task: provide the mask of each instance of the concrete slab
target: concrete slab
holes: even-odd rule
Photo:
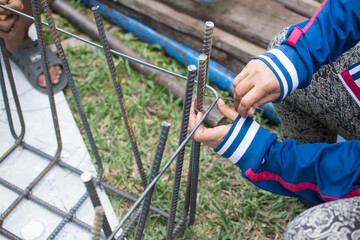
[[[25,142],[51,155],[56,152],[57,147],[47,95],[40,93],[32,88],[19,68],[12,61],[11,65],[26,125],[25,136]],[[5,220],[2,227],[24,239],[46,239],[60,222],[62,218],[31,201],[25,199],[19,205]],[[64,211],[68,212],[86,191],[85,187],[79,176],[56,165],[33,190],[33,195]],[[96,171],[63,93],[63,91],[55,95],[55,99],[63,145],[61,160],[83,171],[89,171],[96,177]],[[0,164],[0,177],[24,190],[28,185],[47,165],[49,161],[19,146],[15,151]],[[15,142],[10,132],[7,117],[5,112],[2,94],[0,92],[0,156]],[[56,239],[91,239],[91,234],[72,223],[68,223],[62,231],[58,234]],[[76,214],[77,218],[92,226],[94,217],[94,210],[88,198]],[[6,210],[18,195],[0,184],[0,213]],[[110,224],[114,228],[118,223],[115,213],[105,192],[97,189]],[[11,110],[17,132],[21,131],[9,84],[6,79],[7,90],[10,100]],[[0,240],[7,238],[0,235]]]

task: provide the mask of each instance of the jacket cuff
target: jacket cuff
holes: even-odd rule
[[[282,100],[300,86],[302,82],[307,80],[307,73],[308,71],[303,61],[294,48],[290,46],[286,45],[282,45],[277,48],[271,50],[261,55],[251,58],[254,59],[260,59],[273,71],[277,78],[280,84],[281,88],[281,96],[276,102],[282,101]]]
[[[263,161],[263,157],[269,148],[272,143],[277,139],[276,135],[271,133],[262,127],[255,121],[251,117],[243,118],[239,115],[235,120],[231,128],[223,140],[219,145],[214,151],[220,155],[230,160],[244,171],[249,168],[252,164],[261,162]]]

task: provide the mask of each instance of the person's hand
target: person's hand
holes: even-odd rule
[[[215,149],[219,145],[226,135],[231,128],[231,124],[227,125],[223,125],[212,128],[206,128],[202,123],[197,130],[194,135],[195,140],[203,143]],[[217,105],[221,113],[226,117],[232,121],[234,121],[238,115],[238,113],[230,107],[225,104],[222,99],[218,99]],[[196,125],[200,120],[203,115],[201,112],[196,114],[193,102],[190,112],[189,123],[189,132],[194,129]]]
[[[18,15],[11,12],[11,11],[1,8],[0,9],[0,37],[2,38],[6,38],[10,39],[14,36],[14,32],[13,30],[15,23],[18,19]],[[22,0],[0,0],[0,4],[4,5],[15,10],[22,11],[24,7],[23,4]]]
[[[256,59],[250,61],[240,73],[236,77],[233,82],[233,89],[234,99],[241,101],[239,102],[235,102],[234,107],[237,112],[243,117],[249,116],[253,116],[255,112],[256,108],[268,102],[276,101],[280,98],[281,94],[281,89],[280,84],[276,76],[273,72],[263,61]]]

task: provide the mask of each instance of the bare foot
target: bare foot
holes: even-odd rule
[[[9,52],[12,53],[17,49],[17,47],[21,46],[21,45],[26,43],[32,41],[28,36],[23,40],[22,41],[19,39],[15,40],[14,38],[10,40],[5,39],[6,45],[6,47]],[[49,68],[49,72],[52,84],[55,85],[58,83],[62,72],[62,70],[61,66],[57,65],[58,66],[53,66]],[[45,75],[43,73],[38,77],[37,82],[37,84],[41,87],[47,88],[46,87]]]

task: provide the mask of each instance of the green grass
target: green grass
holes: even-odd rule
[[[298,200],[272,194],[257,188],[243,178],[240,170],[229,161],[218,156],[209,148],[204,146],[201,150],[200,168],[198,192],[198,206],[195,224],[179,233],[178,239],[282,239],[281,234],[285,230],[287,223],[304,209],[302,203]],[[104,177],[105,181],[135,196],[139,196],[142,191],[141,182],[134,159],[118,102],[104,56],[102,51],[89,46],[84,45],[76,48],[66,48],[66,54],[91,128],[104,165]],[[146,172],[149,173],[162,121],[167,121],[172,123],[163,159],[162,166],[170,157],[177,147],[181,116],[181,109],[180,101],[173,98],[163,87],[156,85],[152,79],[145,77],[132,69],[127,61],[114,57],[114,61],[139,149]],[[186,76],[186,69],[174,60],[165,55],[158,46],[150,45],[140,41],[129,33],[118,32],[115,35],[132,46],[132,47],[158,65]],[[156,186],[151,204],[168,212],[170,201],[175,164],[172,164]],[[144,233],[144,239],[164,239],[166,235],[166,229],[167,219],[150,212]],[[123,217],[131,207],[132,203],[109,192],[110,199],[119,219]],[[85,136],[74,102],[70,89],[66,88],[64,92],[90,152],[90,148]],[[178,215],[180,214],[184,197],[189,157],[189,145],[188,143],[185,159],[182,181]],[[278,134],[279,126],[270,123],[257,112],[256,119],[260,124]],[[64,20],[57,15],[56,24],[62,27],[69,26],[69,31],[77,32]],[[228,95],[219,91],[221,95]]]

